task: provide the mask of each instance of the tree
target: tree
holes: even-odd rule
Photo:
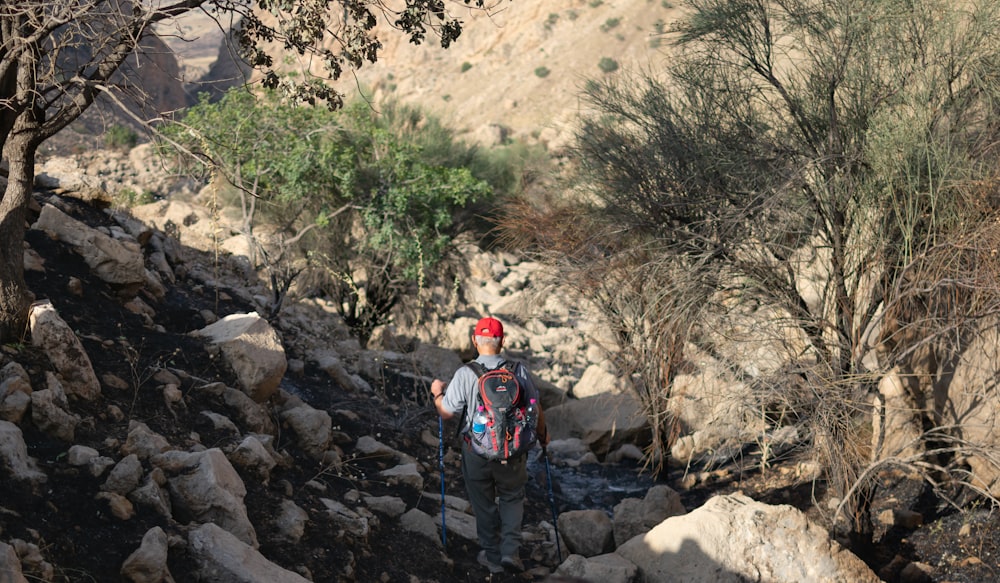
[[[625,371],[638,373],[640,393],[651,415],[667,418],[661,437],[676,435],[662,404],[670,401],[672,374],[687,363],[681,347],[694,346],[727,363],[734,376],[751,386],[755,410],[767,412],[770,423],[797,422],[808,431],[832,492],[849,496],[852,531],[864,534],[870,526],[866,500],[872,483],[856,487],[872,454],[870,397],[879,378],[920,345],[950,337],[960,341],[1000,305],[994,270],[978,274],[970,259],[989,254],[975,242],[995,224],[997,187],[1000,32],[994,25],[1000,3],[896,2],[889,0],[687,0],[685,14],[672,30],[676,47],[666,73],[588,83],[586,96],[596,113],[585,120],[578,137],[582,183],[592,185],[588,221],[564,209],[531,209],[568,232],[563,241],[517,234],[560,266],[560,275],[603,309],[625,350]],[[781,355],[776,366],[750,366],[733,346],[766,347]],[[629,291],[615,298],[609,288]]]
[[[424,278],[430,277],[459,229],[455,224],[458,211],[472,202],[486,202],[494,190],[468,168],[477,157],[474,149],[459,143],[433,119],[415,110],[388,103],[373,111],[367,103],[357,102],[337,111],[299,106],[268,92],[260,98],[236,88],[215,104],[204,100],[164,129],[165,147],[176,154],[191,153],[230,189],[220,197],[224,205],[234,198],[242,213],[244,234],[257,254],[250,259],[270,271],[274,295],[270,314],[275,317],[294,278],[307,268],[313,285],[331,297],[343,317],[364,345],[375,327],[388,322],[393,307]],[[259,237],[257,231],[266,228],[271,237]]]
[[[101,96],[118,103],[135,87],[119,82],[121,70],[150,48],[146,42],[153,34],[153,27],[194,11],[208,11],[220,21],[239,20],[237,51],[261,74],[264,87],[277,88],[302,102],[340,107],[344,100],[330,85],[346,70],[377,60],[381,46],[376,27],[383,24],[405,34],[414,45],[424,42],[428,34],[435,34],[445,49],[461,35],[461,22],[449,13],[444,0],[411,0],[400,12],[382,0],[299,0],[292,2],[221,0],[185,0],[146,2],[120,2],[109,0],[21,0],[0,4],[0,144],[8,178],[0,204],[0,343],[15,340],[23,333],[32,296],[24,283],[22,253],[25,220],[32,191],[37,147],[81,116]],[[297,75],[285,74],[283,55],[296,55],[308,70]],[[464,0],[480,10],[488,10],[484,0]]]

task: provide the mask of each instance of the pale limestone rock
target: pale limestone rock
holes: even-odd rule
[[[245,393],[237,389],[229,387],[222,383],[211,383],[196,388],[196,390],[205,392],[221,400],[222,404],[230,415],[245,431],[263,434],[275,434],[276,430],[268,409],[261,404],[256,402]]]
[[[571,390],[571,394],[574,398],[581,399],[605,393],[620,394],[627,391],[629,384],[610,372],[604,366],[593,364],[586,369],[581,377]]]
[[[140,460],[145,460],[153,456],[164,452],[172,448],[169,442],[162,436],[151,430],[146,424],[135,420],[129,421],[129,428],[126,441],[122,448],[124,454],[136,454]]]
[[[280,412],[281,422],[290,428],[296,437],[299,445],[312,459],[320,459],[330,445],[332,426],[332,419],[327,412],[303,404]]]
[[[169,546],[167,535],[160,527],[156,526],[147,531],[143,537],[140,546],[124,561],[120,572],[123,577],[133,583],[173,583],[173,579],[170,573],[167,563]]]
[[[55,567],[45,559],[38,545],[19,539],[14,539],[10,542],[21,561],[22,570],[26,577],[30,577],[32,581],[54,581],[55,573]]]
[[[80,417],[68,411],[69,404],[62,385],[53,373],[46,372],[47,389],[31,392],[31,413],[32,421],[42,432],[51,437],[66,442],[73,442],[76,428],[81,421]]]
[[[200,206],[172,198],[134,207],[130,211],[136,219],[161,231],[168,233],[172,230],[171,225],[175,227],[183,227],[182,242],[186,245],[205,251],[213,249],[213,245],[218,239],[217,233],[218,223],[206,209]]]
[[[269,482],[271,471],[278,463],[257,436],[249,435],[229,454],[229,458],[237,469],[250,476],[266,484]]]
[[[406,510],[406,504],[401,498],[394,496],[365,496],[362,499],[367,507],[377,513],[393,518],[400,517]]]
[[[140,486],[127,494],[128,499],[137,506],[151,509],[159,515],[168,519],[172,519],[172,508],[169,494],[157,478],[157,475],[161,476],[163,483],[166,483],[166,479],[163,475],[162,469],[155,468],[147,477],[144,483]]]
[[[15,551],[14,547],[1,541],[0,544],[0,582],[7,583],[28,583],[28,581],[24,576],[22,570],[21,563]]]
[[[33,345],[44,351],[61,378],[63,386],[68,394],[87,400],[94,400],[100,396],[101,388],[89,358],[80,341],[70,327],[58,314],[51,302],[41,301],[32,305],[29,312],[29,325]]]
[[[604,511],[596,509],[574,510],[561,513],[558,517],[558,531],[565,541],[568,552],[588,557],[592,557],[610,552],[614,550],[613,524],[611,519]]]
[[[418,491],[423,489],[424,481],[416,463],[403,464],[381,471],[378,476],[385,478],[390,485],[406,485]]]
[[[27,448],[20,428],[12,423],[5,421],[0,421],[0,465],[15,481],[24,482],[37,486],[47,481],[47,476],[39,470],[36,461],[28,455]]]
[[[90,464],[95,459],[99,457],[99,452],[95,449],[85,446],[76,444],[70,447],[67,453],[67,463],[73,466],[85,466]]]
[[[190,334],[196,336],[206,338],[210,344],[220,349],[223,356],[236,374],[242,388],[255,402],[264,402],[275,392],[287,368],[287,360],[278,335],[268,322],[254,312],[247,314],[233,314]]]
[[[339,387],[346,391],[351,392],[357,391],[360,387],[350,373],[343,363],[341,358],[331,351],[327,350],[314,351],[311,355],[311,360],[314,361],[319,369],[324,371]]]
[[[559,439],[553,438],[547,446],[547,453],[552,464],[572,467],[576,467],[585,463],[598,463],[599,461],[588,445],[581,439],[577,437]],[[546,413],[546,419],[548,420],[548,413]],[[550,436],[552,431],[550,427]]]
[[[433,540],[440,545],[441,541],[439,536],[438,529],[440,521],[420,510],[416,508],[412,508],[405,513],[400,517],[400,525],[404,530],[422,535],[428,539]]]
[[[169,476],[168,483],[174,513],[180,521],[213,522],[231,533],[247,544],[255,548],[258,544],[255,530],[248,517],[244,499],[246,495],[245,484],[220,449],[213,448],[204,451],[191,453],[175,451],[163,453],[152,458],[153,464],[162,469]]]
[[[23,266],[25,271],[45,272],[45,261],[38,252],[26,245],[23,254]]]
[[[279,538],[293,544],[297,544],[305,533],[305,527],[309,520],[309,516],[307,512],[290,500],[286,499],[281,501],[280,511],[275,523]]]
[[[367,458],[382,457],[393,459],[401,463],[416,463],[414,458],[379,441],[372,436],[367,435],[359,438],[355,446],[355,450]]]
[[[616,545],[620,545],[635,536],[647,532],[668,517],[684,514],[686,511],[680,499],[680,495],[667,485],[656,485],[649,489],[643,498],[625,498],[613,508],[614,538]]]
[[[582,399],[569,399],[564,404],[545,410],[545,417],[551,439],[579,438],[597,454],[602,455],[616,448],[622,444],[642,439],[648,432],[648,422],[638,401],[630,395],[613,395],[606,393]]]
[[[23,420],[30,406],[31,398],[29,393],[17,391],[10,394],[0,400],[0,420],[8,421],[17,424]]]
[[[143,475],[143,469],[140,460],[136,454],[129,454],[123,458],[114,466],[105,482],[101,487],[102,490],[115,493],[122,495],[126,495],[137,487],[141,483]]]
[[[208,420],[213,429],[236,435],[240,433],[235,423],[227,417],[218,413],[206,410],[201,412],[200,415]]]
[[[609,553],[588,558],[577,554],[572,554],[558,566],[555,573],[563,576],[580,578],[578,580],[592,581],[604,583],[635,583],[638,572],[638,568],[626,559],[614,553]]]
[[[327,509],[328,516],[339,529],[348,534],[356,538],[366,538],[370,530],[370,526],[368,518],[349,508],[341,502],[325,498],[319,499]]]
[[[121,290],[125,295],[132,296],[146,283],[146,272],[142,250],[136,241],[117,240],[69,216],[50,204],[44,204],[38,219],[31,229],[43,230],[51,236],[70,245],[82,257],[93,273],[104,281]]]
[[[456,536],[468,541],[478,543],[478,538],[475,517],[470,513],[454,510],[445,510],[444,523],[448,533],[449,538]],[[439,512],[435,518],[435,525],[441,526],[442,520]]]
[[[669,518],[644,535],[634,537],[614,551],[638,566],[641,580],[680,580],[691,583],[741,582],[748,580],[759,580],[774,583],[877,583],[879,579],[864,562],[832,540],[826,530],[808,520],[802,512],[790,506],[769,506],[739,494],[714,497],[701,507],[687,514]]]
[[[106,502],[111,513],[117,518],[124,521],[131,519],[135,514],[135,510],[133,504],[124,496],[117,493],[102,491],[97,494],[94,499]]]
[[[270,561],[254,548],[219,526],[210,522],[191,531],[188,536],[188,550],[198,567],[200,580],[210,581],[252,583],[310,583],[307,579]]]

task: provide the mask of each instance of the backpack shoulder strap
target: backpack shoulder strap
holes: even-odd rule
[[[474,360],[467,363],[466,362],[466,366],[472,370],[478,378],[485,374],[487,370],[484,365]]]

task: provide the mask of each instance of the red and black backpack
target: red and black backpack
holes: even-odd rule
[[[528,451],[537,442],[538,402],[539,396],[536,388],[532,384],[523,385],[517,377],[518,363],[504,361],[496,368],[488,369],[476,360],[466,365],[477,374],[475,396],[468,405],[472,414],[467,416],[469,423],[464,435],[472,450],[479,455],[490,460],[505,461]],[[476,423],[477,413],[482,415],[481,423]]]

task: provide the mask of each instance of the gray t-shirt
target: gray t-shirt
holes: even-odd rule
[[[473,401],[477,387],[478,375],[469,367],[464,365],[456,371],[448,385],[442,403],[442,407],[454,415],[459,415],[465,411],[465,416],[462,422],[462,433],[466,432],[471,424],[472,411],[466,406]],[[516,361],[511,361],[516,363],[514,372],[519,382],[527,391],[534,387],[526,366]],[[480,355],[476,360],[488,369],[497,368],[501,362],[508,360],[501,355]]]

